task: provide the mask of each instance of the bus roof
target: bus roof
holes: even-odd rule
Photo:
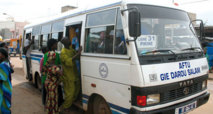
[[[46,21],[44,18],[45,21],[42,21],[27,25],[23,28],[26,28],[24,29],[32,27],[36,25],[40,25],[49,23],[50,22],[57,21],[55,20],[60,20],[75,16],[91,12],[106,8],[108,8],[121,5],[121,1],[117,2],[116,2],[102,6],[98,7],[93,6],[91,7],[87,7],[86,9],[84,8],[79,8],[72,10],[66,12],[53,17],[49,17],[52,19],[47,19],[46,17]]]
[[[172,1],[173,0],[126,0],[126,4],[135,4],[133,3],[138,4],[150,5],[159,6],[171,8],[179,9],[180,8],[175,5],[174,4]]]
[[[109,3],[106,5],[106,2],[105,5],[98,5],[85,8],[79,8],[69,11],[66,12],[55,16],[54,17],[44,18],[44,19],[34,23],[27,25],[24,27],[25,29],[30,28],[34,26],[46,24],[56,21],[65,19],[71,17],[87,13],[95,11],[106,8],[108,8],[121,5],[122,4],[139,4],[150,5],[161,6],[171,8],[180,9],[174,5],[171,0],[118,0],[117,2]]]

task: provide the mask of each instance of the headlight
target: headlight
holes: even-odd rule
[[[208,88],[207,87],[207,80],[206,80],[202,82],[202,89]]]
[[[147,95],[147,105],[155,104],[160,102],[160,94],[150,94],[152,95]]]

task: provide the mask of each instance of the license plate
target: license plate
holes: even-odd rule
[[[175,109],[175,114],[183,114],[188,112],[194,109],[195,107],[196,109],[197,104],[196,100],[195,102],[189,104]]]

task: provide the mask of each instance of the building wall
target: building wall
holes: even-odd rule
[[[15,22],[13,21],[1,21],[0,24],[0,33],[4,40],[5,39],[12,38],[13,36],[12,37],[12,32],[10,32],[15,30]]]
[[[66,11],[72,10],[77,8],[78,7],[70,6],[64,6],[62,7],[61,8],[61,13],[68,12]]]
[[[12,38],[13,34],[9,29],[6,28],[1,30],[1,35],[3,38],[4,39],[8,39]]]
[[[0,21],[0,35],[4,38],[2,39],[15,38],[23,34],[23,30],[25,25],[30,24],[27,22],[22,22],[6,21]]]
[[[188,12],[189,17],[191,21],[198,19],[197,18],[195,13]],[[196,22],[193,22],[194,27],[196,24]]]
[[[16,36],[24,35],[23,34],[24,26],[27,26],[25,25],[29,24],[29,22],[16,22]]]
[[[213,38],[213,26],[204,26],[204,33],[205,37],[209,37]],[[196,31],[199,36],[200,33],[200,27],[195,27]]]
[[[11,30],[14,30],[15,26],[15,22],[13,21],[1,21],[0,24],[0,30],[7,28]]]

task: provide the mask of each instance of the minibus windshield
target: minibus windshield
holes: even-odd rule
[[[194,30],[195,29],[190,29],[190,22],[188,14],[185,12],[180,10],[169,8],[155,6],[145,5],[132,4],[128,5],[128,7],[129,8],[137,7],[141,15],[141,36],[138,37],[136,41],[137,48],[138,54],[139,56],[146,55],[167,54],[171,54],[194,52],[198,51],[199,52],[203,50],[199,49],[200,48],[201,48],[198,38],[194,34],[192,30]],[[169,51],[157,51],[159,50],[171,50]],[[197,47],[194,49],[192,48]]]

